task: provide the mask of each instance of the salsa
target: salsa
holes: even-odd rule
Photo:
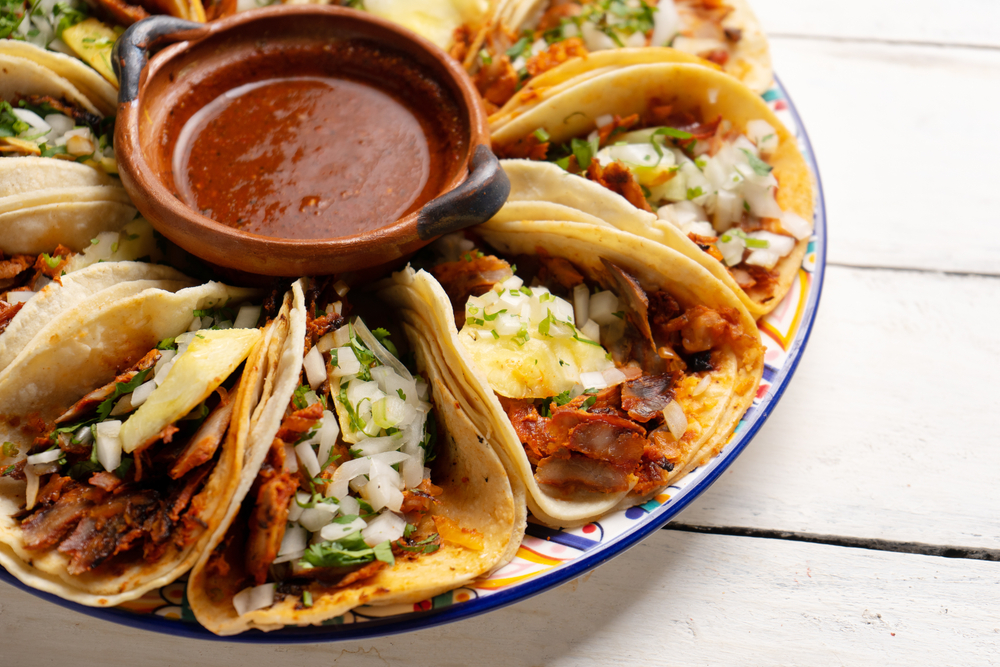
[[[462,142],[455,103],[414,66],[400,66],[396,57],[377,53],[375,47],[353,45],[350,49],[336,49],[343,58],[334,69],[322,63],[331,49],[316,50],[317,66],[285,68],[296,73],[288,77],[270,63],[249,80],[219,91],[214,98],[188,101],[195,111],[174,116],[172,166],[177,195],[188,205],[216,221],[255,234],[280,238],[315,239],[343,237],[383,227],[418,209],[442,190]],[[382,67],[393,72],[372,81]],[[357,66],[362,60],[372,71]]]

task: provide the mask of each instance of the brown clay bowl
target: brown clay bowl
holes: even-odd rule
[[[208,262],[241,272],[277,276],[315,275],[359,271],[397,264],[437,236],[488,220],[501,208],[509,193],[509,182],[490,149],[486,117],[476,90],[464,70],[435,45],[405,29],[371,15],[340,7],[309,5],[285,5],[249,11],[208,24],[199,24],[161,15],[134,24],[116,43],[113,62],[120,81],[119,105],[115,135],[115,147],[122,183],[140,211],[160,233],[186,250]],[[416,64],[451,100],[458,140],[446,164],[434,174],[437,191],[425,205],[396,219],[377,221],[377,229],[329,238],[296,239],[262,235],[217,222],[186,204],[175,183],[172,158],[180,121],[232,87],[275,75],[285,51],[354,40],[364,42]],[[324,62],[322,66],[336,76],[337,62]],[[148,60],[149,50],[170,43]],[[295,69],[294,58],[286,66]]]

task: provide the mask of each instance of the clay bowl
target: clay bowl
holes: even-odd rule
[[[189,252],[213,264],[246,273],[279,276],[317,275],[367,270],[395,265],[440,235],[489,220],[500,208],[509,194],[509,182],[490,149],[486,116],[473,84],[463,69],[432,43],[400,27],[365,13],[338,7],[310,5],[284,5],[246,12],[205,25],[162,16],[145,19],[129,28],[115,46],[113,63],[121,81],[115,138],[115,147],[122,183],[140,211],[160,233]],[[185,203],[173,170],[173,153],[182,123],[209,102],[237,86],[282,75],[297,76],[302,69],[302,53],[316,52],[307,65],[330,77],[338,77],[337,49],[359,43],[418,68],[449,103],[453,114],[445,117],[453,140],[446,160],[429,176],[434,182],[432,194],[397,218],[366,222],[375,228],[338,235],[335,227],[322,229],[322,238],[292,238],[256,233],[218,222]],[[395,91],[392,73],[378,70],[369,77]],[[149,49],[169,44],[148,60]]]

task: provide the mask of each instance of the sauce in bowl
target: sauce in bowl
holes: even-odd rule
[[[291,54],[298,67],[277,68],[269,59],[263,59],[252,76],[220,91],[214,86],[203,87],[196,99],[186,100],[172,120],[172,172],[177,195],[190,207],[218,222],[262,236],[296,239],[319,239],[346,236],[383,227],[419,208],[437,194],[461,143],[452,117],[454,104],[443,91],[433,86],[413,65],[364,43],[336,43]],[[392,77],[380,76],[391,69]]]

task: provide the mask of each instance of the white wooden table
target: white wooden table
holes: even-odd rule
[[[753,443],[720,480],[665,530],[578,580],[505,609],[438,628],[373,640],[301,646],[252,646],[176,639],[90,619],[0,583],[0,665],[437,665],[977,665],[1000,662],[1000,452],[998,431],[1000,358],[1000,131],[1000,0],[752,0],[772,42],[774,64],[810,132],[825,187],[830,237],[825,290],[812,339],[789,390]]]

